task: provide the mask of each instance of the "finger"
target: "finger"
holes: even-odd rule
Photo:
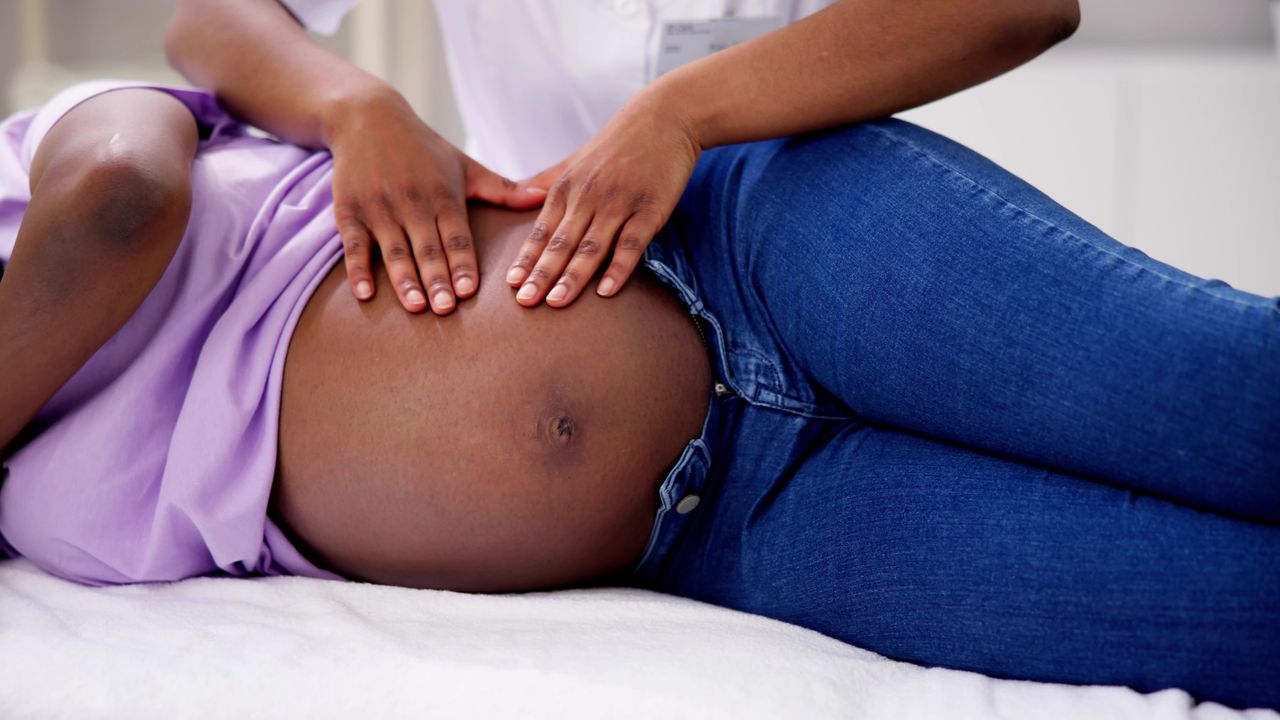
[[[453,293],[462,298],[469,297],[475,293],[479,282],[478,264],[474,244],[466,214],[465,206],[457,201],[437,204],[437,226],[444,251],[448,284]],[[433,307],[439,312],[440,308],[436,301],[438,293],[424,271],[423,277],[430,289]]]
[[[569,166],[569,158],[531,177],[518,182],[517,187],[548,193],[555,182],[564,176]]]
[[[449,269],[436,221],[414,223],[407,229],[415,263],[415,275],[420,278],[425,288],[426,297],[433,311],[441,315],[451,312],[455,306],[455,298],[449,276]]]
[[[468,164],[466,194],[468,198],[506,207],[513,210],[529,210],[539,207],[545,200],[547,193],[545,186],[539,186],[522,183],[519,184],[492,171],[472,159]]]
[[[516,295],[517,302],[527,307],[532,307],[539,303],[550,289],[552,284],[562,273],[590,223],[590,216],[584,213],[570,211],[554,232],[544,248],[539,259]]]
[[[414,255],[404,233],[399,226],[393,223],[386,223],[375,229],[376,238],[392,285],[406,311],[416,313],[426,308],[426,301],[413,260]]]
[[[559,226],[566,211],[569,180],[568,175],[562,175],[551,188],[542,209],[528,237],[522,245],[506,276],[506,281],[513,287],[518,286],[526,280],[550,239],[552,232]]]
[[[604,260],[607,251],[617,234],[622,219],[615,215],[607,216],[597,215],[587,230],[560,278],[547,294],[546,302],[550,306],[559,308],[571,304],[577,297]]]
[[[627,281],[640,261],[645,248],[662,225],[662,221],[649,213],[642,212],[634,215],[624,224],[618,238],[611,263],[597,286],[597,294],[604,297],[610,297],[616,294]]]
[[[344,263],[349,283],[356,298],[363,301],[372,299],[377,291],[371,269],[371,237],[364,225],[354,220],[350,220],[340,226],[340,236],[344,251]]]

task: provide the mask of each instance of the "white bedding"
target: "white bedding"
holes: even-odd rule
[[[0,717],[274,718],[283,717],[538,717],[909,718],[1280,719],[1269,711],[1235,712],[1213,704],[1194,705],[1184,692],[1173,690],[1147,695],[1116,687],[1075,687],[991,679],[977,674],[919,667],[888,660],[796,626],[635,589],[598,589],[509,596],[477,596],[295,578],[248,580],[205,578],[169,585],[88,588],[53,579],[24,560],[0,562]]]

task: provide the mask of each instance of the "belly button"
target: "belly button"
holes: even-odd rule
[[[573,438],[576,428],[572,417],[566,414],[561,414],[549,418],[546,425],[546,437],[552,441],[561,444],[568,444]]]

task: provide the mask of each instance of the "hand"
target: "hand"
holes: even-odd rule
[[[669,218],[687,184],[702,149],[685,122],[665,108],[654,94],[642,92],[620,109],[601,130],[569,158],[520,185],[549,187],[544,205],[529,237],[523,244],[506,278],[510,286],[521,286],[516,298],[521,305],[532,308],[545,298],[550,307],[564,307],[573,302],[613,249],[612,260],[597,286],[596,293],[607,298],[618,292],[633,272],[646,246]]]
[[[330,145],[334,158],[334,192],[337,227],[342,240],[349,283],[358,300],[370,300],[376,289],[371,272],[371,247],[378,246],[393,287],[406,311],[417,313],[429,306],[439,315],[453,311],[456,298],[473,296],[479,285],[479,268],[467,217],[466,200],[476,199],[521,210],[536,208],[545,198],[541,190],[531,192],[496,174],[471,159],[422,123],[399,95],[390,91],[356,104],[338,125]]]

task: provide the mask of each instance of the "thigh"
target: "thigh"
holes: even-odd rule
[[[1212,510],[1280,522],[1280,445],[1273,436],[1280,423],[1280,303],[1181,272],[1116,242],[1008,173],[959,145],[907,123],[887,121],[817,135],[722,149],[706,154],[675,216],[666,242],[681,249],[713,312],[744,314],[754,336],[765,337],[793,394],[834,395],[852,416],[1159,494]]]
[[[1145,691],[1178,686],[1201,698],[1237,706],[1280,705],[1280,529],[1200,512],[1173,503],[885,429],[834,422],[790,468],[775,475],[758,473],[749,451],[718,471],[725,484],[667,559],[657,582],[660,589],[802,625],[889,657],[1012,678],[1085,684],[1123,684]]]

